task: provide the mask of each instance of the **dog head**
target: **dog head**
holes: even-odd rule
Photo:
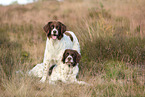
[[[76,50],[66,49],[63,55],[62,62],[66,64],[70,67],[73,67],[77,65],[77,62],[78,64],[81,58],[81,56]]]
[[[55,40],[57,40],[55,39],[61,40],[61,39],[63,36],[63,34],[66,30],[66,26],[60,22],[58,21],[51,21],[47,23],[43,28],[46,33],[46,34],[49,39],[51,38]]]

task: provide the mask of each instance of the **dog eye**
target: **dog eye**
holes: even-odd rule
[[[60,27],[56,26],[56,30],[57,29]]]
[[[54,27],[52,24],[51,28],[53,29]]]
[[[69,53],[66,53],[66,55],[69,55]]]
[[[74,55],[75,54],[71,54],[72,58]]]

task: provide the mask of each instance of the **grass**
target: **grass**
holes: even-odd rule
[[[144,66],[145,62],[144,60],[145,58],[145,31],[143,27],[145,23],[145,19],[143,16],[145,8],[143,4],[145,3],[144,0],[121,0],[123,1],[116,0],[115,2],[111,0],[106,1],[102,0],[98,1],[94,0],[88,1],[90,0],[82,0],[76,1],[70,0],[62,2],[51,1],[44,1],[42,2],[37,2],[33,4],[25,5],[13,5],[5,7],[4,6],[0,6],[0,64],[0,96],[3,97],[47,97],[51,96],[56,97],[94,97],[98,96],[100,97],[104,96],[117,97],[144,97],[145,92],[144,90],[145,80],[144,76],[145,70]],[[82,57],[81,61],[79,65],[80,70],[79,74],[78,79],[86,82],[92,84],[92,86],[85,86],[74,84],[64,84],[60,82],[55,87],[46,83],[42,84],[38,82],[40,79],[27,76],[26,74],[17,74],[16,71],[19,70],[26,72],[38,63],[42,62],[44,53],[46,37],[45,33],[42,28],[49,20],[59,20],[63,22],[67,27],[67,29],[73,31],[78,38],[81,46],[81,51]]]

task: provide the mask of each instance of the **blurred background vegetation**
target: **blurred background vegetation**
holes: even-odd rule
[[[42,0],[26,5],[20,5],[14,4],[7,6],[0,6],[0,96],[4,97],[8,96],[13,97],[22,96],[27,97],[40,96],[65,96],[63,97],[78,96],[82,97],[85,96],[91,97],[102,96],[116,96],[118,97],[123,96],[128,96],[143,97],[144,93],[145,77],[144,79],[145,67],[145,5],[144,7],[145,1],[143,0],[76,0],[64,0],[63,2],[59,2],[55,0]],[[55,88],[47,83],[43,84],[38,83],[40,79],[36,78],[31,78],[26,75],[22,75],[16,74],[17,69],[25,72],[29,70],[37,64],[42,62],[45,48],[46,35],[42,28],[47,22],[52,20],[58,20],[62,22],[67,26],[67,30],[70,30],[74,32],[78,38],[81,46],[81,50],[82,58],[79,67],[80,67],[79,80],[83,80],[89,83],[91,83],[94,85],[89,87],[85,86],[71,85],[59,84]]]

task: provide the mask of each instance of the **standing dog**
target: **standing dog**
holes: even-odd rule
[[[77,38],[74,33],[70,31],[66,31],[66,26],[60,22],[58,21],[51,21],[47,23],[43,28],[46,33],[47,38],[46,42],[46,46],[44,56],[43,63],[39,64],[36,65],[33,69],[29,71],[29,75],[33,75],[37,77],[42,77],[41,82],[45,82],[46,79],[48,75],[48,71],[52,64],[59,64],[61,63],[61,59],[63,55],[63,52],[67,49],[73,49],[77,51],[79,54],[80,52],[80,46]]]
[[[81,56],[76,50],[66,49],[63,55],[62,62],[62,63],[57,65],[53,65],[49,70],[49,82],[50,84],[54,84],[59,80],[65,83],[73,83],[84,84],[88,84],[82,81],[78,81],[76,77],[77,76],[79,71],[78,64],[81,58]]]

